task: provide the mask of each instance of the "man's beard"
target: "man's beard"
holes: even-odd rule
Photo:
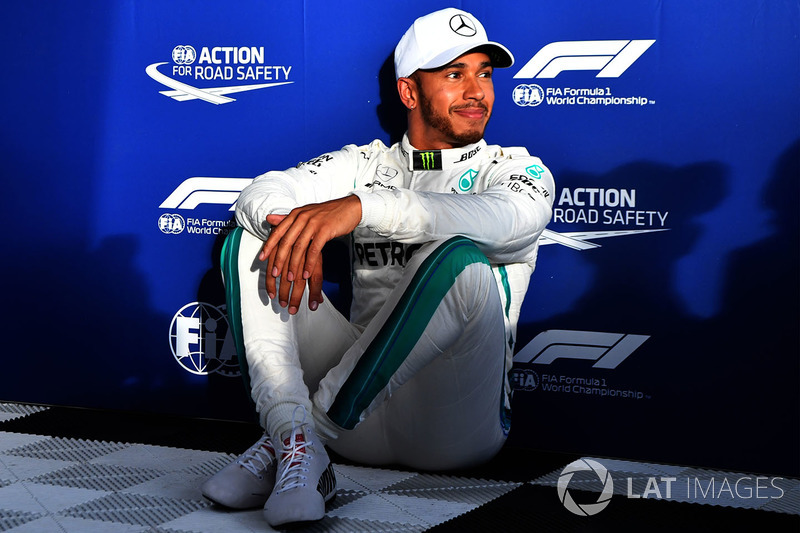
[[[483,138],[485,127],[485,123],[478,127],[458,134],[454,130],[451,121],[445,116],[438,114],[433,108],[431,101],[420,91],[419,96],[422,115],[423,120],[430,126],[446,136],[446,138],[461,146],[475,143],[479,141]],[[483,103],[478,103],[476,107],[481,107],[486,110],[488,115],[488,110]]]

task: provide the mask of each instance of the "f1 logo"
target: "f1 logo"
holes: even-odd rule
[[[231,205],[229,211],[235,210],[235,203],[243,188],[254,180],[250,178],[225,178],[203,177],[193,177],[185,180],[165,199],[159,207],[169,209],[193,209],[202,204],[216,204]]]
[[[623,74],[656,40],[605,40],[603,41],[563,41],[551,43],[544,46],[513,78],[554,78],[563,71],[586,70],[598,70],[597,78],[616,78]]]
[[[586,331],[560,330],[548,330],[539,334],[514,356],[514,363],[550,364],[558,359],[574,359],[594,361],[593,368],[614,369],[644,343],[650,337],[645,335],[626,334]]]

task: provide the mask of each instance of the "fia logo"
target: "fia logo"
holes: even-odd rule
[[[201,302],[192,302],[182,307],[174,316],[170,326],[169,339],[172,352],[176,360],[184,369],[193,374],[202,375],[217,373],[227,376],[240,376],[239,367],[235,346],[226,315],[223,308]]]
[[[159,217],[158,226],[161,231],[166,234],[179,234],[183,232],[186,226],[185,220],[181,215],[177,214],[164,213]]]

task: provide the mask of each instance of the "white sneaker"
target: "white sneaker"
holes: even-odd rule
[[[274,449],[268,436],[264,436],[235,460],[206,481],[200,488],[203,496],[215,503],[234,509],[245,509],[263,506],[270,494],[274,486],[276,469],[276,458]]]
[[[336,495],[336,480],[332,464],[324,447],[311,428],[303,424],[298,427],[294,427],[289,436],[284,440],[282,454],[278,466],[275,486],[264,507],[264,516],[271,527],[289,523],[318,520],[325,516],[325,503]]]

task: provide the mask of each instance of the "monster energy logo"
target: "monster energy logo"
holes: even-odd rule
[[[413,151],[413,170],[442,170],[441,150],[431,150],[429,151]]]

